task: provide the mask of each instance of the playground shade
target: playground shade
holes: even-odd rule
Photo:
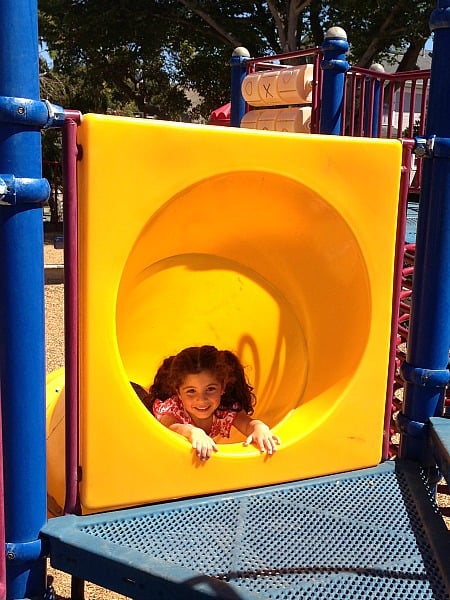
[[[228,103],[214,110],[210,115],[208,122],[209,125],[228,126],[230,125],[231,103]]]

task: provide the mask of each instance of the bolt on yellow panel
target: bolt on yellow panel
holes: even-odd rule
[[[379,463],[381,455],[390,330],[393,264],[402,145],[396,141],[278,133],[87,115],[79,128],[78,141],[83,151],[79,165],[80,311],[80,461],[82,472],[80,489],[83,512],[87,512],[276,483],[365,467]],[[203,344],[230,349],[238,353],[257,392],[256,417],[268,422],[283,441],[275,456],[268,458],[239,440],[219,446],[219,452],[204,464],[197,461],[185,439],[161,426],[146,410],[130,386],[129,380],[148,387],[161,360],[187,346]]]

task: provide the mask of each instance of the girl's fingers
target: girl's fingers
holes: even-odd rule
[[[208,459],[212,456],[213,452],[217,452],[218,448],[215,442],[211,439],[207,441],[196,440],[192,443],[192,447],[196,452],[198,458],[203,461]]]
[[[270,446],[271,452],[276,452],[277,450],[277,446],[281,444],[281,441],[279,437],[275,435],[272,435],[270,439],[269,438],[268,443]]]
[[[266,452],[270,455],[277,451],[277,445],[281,445],[281,441],[278,436],[271,434],[270,437],[265,437],[261,439],[254,439],[252,435],[248,436],[244,443],[244,447],[250,445],[252,442],[256,445],[260,452]]]

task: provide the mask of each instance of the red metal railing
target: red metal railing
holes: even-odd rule
[[[347,74],[343,104],[341,131],[343,135],[402,139],[404,147],[404,156],[402,177],[407,177],[409,185],[406,190],[401,185],[400,210],[407,210],[408,198],[418,198],[422,173],[422,159],[417,159],[413,153],[414,137],[424,136],[429,89],[430,71],[417,71],[389,74],[378,71],[352,67]],[[398,248],[397,265],[397,279],[394,289],[398,297],[394,299],[393,344],[386,413],[389,435],[387,456],[396,456],[398,449],[398,430],[396,424],[396,416],[402,407],[404,388],[404,383],[400,374],[401,365],[406,358],[411,304],[412,282],[414,268],[415,244],[405,244],[402,252]],[[389,407],[389,394],[392,399]]]
[[[346,74],[344,90],[341,130],[342,135],[388,138],[412,138],[424,135],[426,110],[428,98],[430,75],[430,70],[388,73],[378,69],[368,69],[352,66]],[[314,65],[312,87],[312,114],[311,133],[318,133],[320,129],[320,114],[322,94],[322,71],[320,67],[323,56],[320,47],[268,57],[251,58],[247,62],[247,72],[278,69],[297,64],[309,63]]]
[[[428,96],[430,71],[416,71],[395,73],[391,74],[376,70],[351,67],[346,76],[347,84],[345,90],[344,105],[349,111],[344,111],[342,117],[342,134],[349,130],[349,135],[369,135],[367,130],[376,132],[372,137],[395,138],[412,138],[417,135],[423,135],[425,128],[425,114]],[[373,111],[378,89],[380,103],[381,111]],[[373,115],[378,115],[375,123]],[[367,115],[367,122],[362,118]],[[371,126],[365,128],[364,124]]]
[[[346,76],[346,82],[344,93],[341,129],[341,134],[353,136],[365,136],[383,138],[412,139],[417,136],[423,136],[425,132],[426,111],[429,91],[430,71],[417,71],[403,72],[390,74],[376,70],[351,67]],[[411,165],[410,186],[410,193],[418,193],[420,189],[420,183],[422,167],[422,160],[414,158]]]
[[[396,417],[402,408],[404,388],[404,383],[400,373],[401,366],[406,356],[411,306],[412,282],[414,268],[415,248],[415,244],[406,244],[404,250],[404,262],[401,277],[397,331],[394,378],[392,390],[392,401],[391,412],[392,416],[389,431],[389,456],[396,456],[398,449],[398,431],[396,421]]]

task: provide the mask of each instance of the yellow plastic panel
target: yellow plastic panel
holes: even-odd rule
[[[46,386],[46,429],[47,451],[47,508],[49,517],[62,515],[64,506],[65,480],[65,405],[64,384],[65,378],[64,369],[62,368],[47,375]]]
[[[81,499],[84,512],[281,482],[374,465],[381,456],[390,328],[393,263],[401,154],[400,142],[287,134],[85,115],[78,133],[82,152],[79,167],[80,307]],[[268,422],[282,439],[280,450],[271,459],[239,442],[220,445],[220,451],[204,465],[194,457],[186,440],[164,428],[148,413],[128,384],[131,379],[147,387],[162,359],[188,345],[211,344],[238,352],[257,391],[256,416]]]

